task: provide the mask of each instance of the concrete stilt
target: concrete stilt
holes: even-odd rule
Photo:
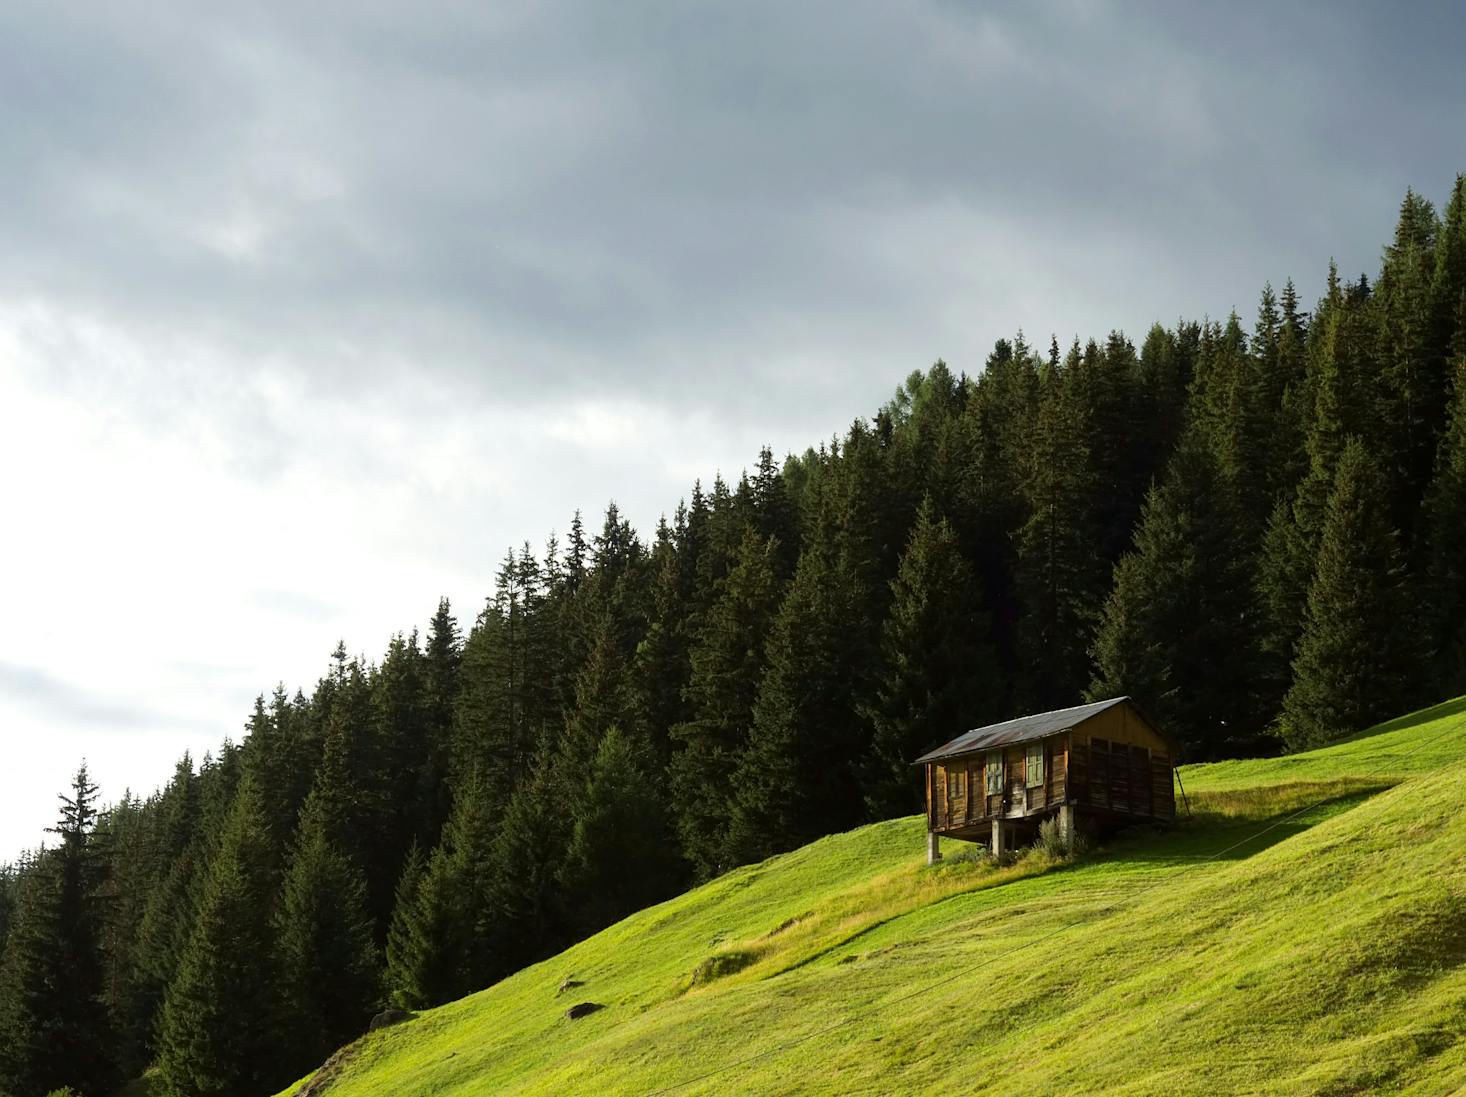
[[[1006,853],[1004,826],[1000,819],[993,819],[992,824],[992,853],[995,858],[1001,858]]]
[[[1060,806],[1058,816],[1058,822],[1060,835],[1065,844],[1072,847],[1075,837],[1075,826],[1074,805],[1066,803]]]
[[[930,865],[934,864],[942,859],[942,854],[940,848],[940,840],[937,832],[929,832],[928,836],[927,859],[927,864]]]

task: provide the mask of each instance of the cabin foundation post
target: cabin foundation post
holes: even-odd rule
[[[929,831],[928,835],[927,852],[927,864],[932,865],[942,860],[942,854],[940,848],[940,840],[938,834],[933,831]]]
[[[1002,820],[995,818],[992,822],[992,853],[995,858],[1000,858],[1006,853],[1004,827]]]
[[[1067,847],[1072,847],[1075,839],[1075,826],[1074,805],[1070,803],[1065,803],[1060,806],[1058,814],[1058,826],[1061,839]]]

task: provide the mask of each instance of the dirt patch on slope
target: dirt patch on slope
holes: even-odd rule
[[[294,1093],[291,1097],[320,1097],[328,1091],[343,1069],[355,1056],[359,1049],[359,1043],[353,1043],[339,1049],[329,1057],[315,1073],[300,1087]]]

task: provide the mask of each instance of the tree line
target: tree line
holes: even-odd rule
[[[165,1095],[268,1093],[314,1067],[383,1004],[428,1007],[480,988],[692,883],[860,823],[921,809],[912,757],[966,729],[1014,715],[1130,693],[1199,760],[1313,747],[1415,704],[1466,691],[1466,176],[1457,178],[1444,212],[1408,192],[1376,278],[1344,281],[1331,266],[1323,298],[1305,311],[1292,285],[1264,289],[1250,330],[1238,316],[1152,327],[1138,349],[1121,333],[1063,349],[1000,339],[975,378],[936,365],[910,375],[887,404],[821,445],[778,462],[767,448],[737,481],[700,485],[644,540],[612,504],[593,533],[575,515],[565,538],[507,552],[488,600],[464,630],[443,600],[424,631],[395,635],[376,661],[337,648],[315,687],[258,698],[243,736],[197,762],[185,755],[163,789],[100,809],[85,766],[64,798],[55,843],[0,870],[0,1093],[28,1097],[65,1085],[98,1094],[154,1064]]]

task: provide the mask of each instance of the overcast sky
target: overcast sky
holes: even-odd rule
[[[482,3],[64,4],[2,0],[0,41],[0,861],[37,842],[76,763],[85,755],[107,798],[162,783],[177,756],[239,734],[256,692],[314,683],[336,642],[376,657],[393,632],[424,623],[441,594],[470,622],[506,546],[564,529],[577,506],[594,522],[613,496],[645,533],[700,475],[735,474],[764,444],[799,450],[876,409],[906,373],[939,358],[974,373],[994,340],[1023,328],[1034,343],[1092,336],[1237,309],[1250,324],[1261,284],[1292,276],[1312,301],[1331,254],[1346,272],[1373,271],[1407,184],[1439,200],[1466,162],[1466,105],[1458,51],[1466,26],[1447,6],[1209,5],[1073,2]]]

